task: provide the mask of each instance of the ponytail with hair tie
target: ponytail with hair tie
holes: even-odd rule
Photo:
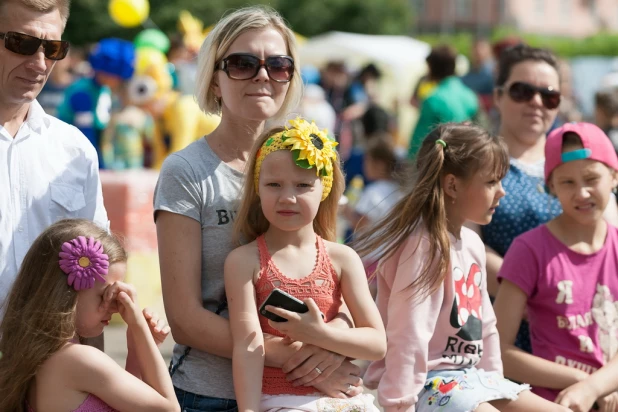
[[[407,287],[412,290],[412,298],[422,298],[430,295],[440,288],[446,274],[450,269],[450,242],[448,234],[445,195],[441,186],[442,177],[450,173],[460,179],[470,179],[477,171],[482,170],[492,174],[499,180],[503,178],[509,168],[509,159],[507,149],[502,139],[491,134],[481,127],[470,124],[447,123],[439,125],[426,136],[416,158],[415,165],[415,176],[409,177],[405,180],[409,186],[401,200],[394,206],[388,215],[358,235],[352,246],[362,257],[380,249],[380,254],[372,257],[378,260],[388,259],[404,244],[421,224],[426,233],[429,244],[428,256],[424,257],[425,264],[416,280]]]

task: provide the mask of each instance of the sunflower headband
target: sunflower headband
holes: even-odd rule
[[[255,189],[258,194],[259,178],[262,163],[268,154],[281,150],[290,150],[297,166],[306,169],[316,168],[316,175],[320,177],[323,187],[322,202],[326,199],[331,191],[333,179],[333,162],[337,160],[337,154],[334,148],[339,144],[328,135],[326,130],[319,130],[314,121],[310,123],[304,119],[298,118],[289,122],[291,127],[268,138],[257,152],[254,174]]]

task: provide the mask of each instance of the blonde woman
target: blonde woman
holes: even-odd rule
[[[225,298],[223,268],[226,257],[234,248],[232,228],[244,178],[243,172],[255,141],[263,131],[266,120],[281,118],[299,103],[302,87],[294,36],[281,17],[272,8],[250,7],[238,10],[224,17],[215,27],[204,42],[199,54],[196,93],[199,105],[205,112],[221,114],[221,123],[211,134],[167,158],[163,165],[155,194],[155,214],[165,308],[176,344],[170,371],[182,409],[193,411],[224,411],[236,409],[231,360],[233,345]],[[265,335],[266,365],[283,369],[294,384],[329,388],[322,391],[332,396],[343,397],[360,393],[359,369],[341,356],[311,345],[285,344],[281,338]],[[347,328],[346,323],[337,319],[334,323]]]

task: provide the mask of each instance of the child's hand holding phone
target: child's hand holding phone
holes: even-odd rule
[[[316,344],[324,334],[326,330],[326,325],[323,319],[323,315],[320,311],[316,303],[310,297],[303,302],[284,292],[275,288],[260,308],[260,313],[269,318],[269,325],[294,341]]]

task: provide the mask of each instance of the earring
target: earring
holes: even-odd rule
[[[215,95],[214,99],[217,112],[220,116],[222,110],[221,109],[221,98],[219,98],[216,96]]]

